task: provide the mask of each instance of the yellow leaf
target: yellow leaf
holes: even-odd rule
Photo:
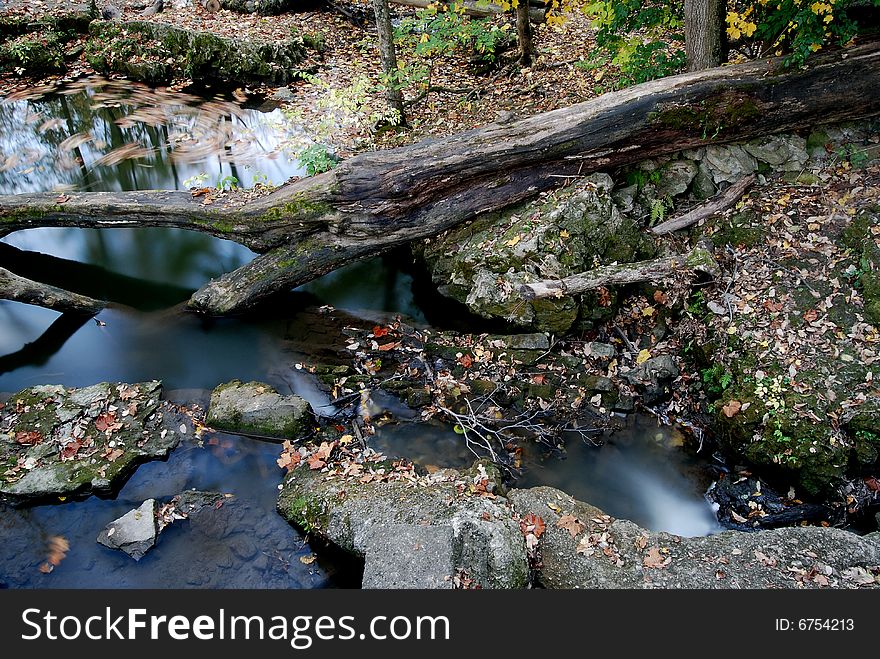
[[[299,557],[300,562],[307,565],[314,563],[317,558],[317,556],[313,554],[309,554],[311,555]]]
[[[560,237],[564,239],[566,239],[570,237],[570,233],[567,230],[563,229],[560,233]]]
[[[345,445],[349,443],[354,439],[352,435],[348,434],[347,434],[340,437],[339,442],[341,445]]]
[[[522,238],[521,234],[517,234],[516,236],[506,242],[505,245],[509,247],[513,247],[517,245],[521,240]]]
[[[651,356],[650,351],[646,349],[642,349],[638,354],[636,360],[636,364],[641,364],[647,361]]]
[[[648,306],[642,309],[642,313],[644,316],[649,317],[653,315],[655,311],[655,310],[652,306]]]

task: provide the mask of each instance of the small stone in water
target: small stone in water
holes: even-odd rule
[[[179,428],[179,432],[182,434],[186,434],[187,433],[187,429],[185,424],[181,424]]]

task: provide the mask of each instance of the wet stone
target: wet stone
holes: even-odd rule
[[[365,546],[365,567],[362,587],[366,589],[375,588],[425,588],[436,589],[451,588],[454,569],[453,529],[449,526],[427,526],[392,524],[375,529]]]
[[[97,542],[109,548],[121,550],[138,562],[156,543],[157,531],[155,512],[155,499],[148,499],[138,508],[130,511],[106,526],[97,537]]]

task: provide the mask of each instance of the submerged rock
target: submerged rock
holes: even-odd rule
[[[97,542],[109,548],[121,550],[138,562],[155,544],[158,533],[156,521],[156,503],[154,499],[148,499],[139,507],[130,511],[106,526],[97,537]]]
[[[19,499],[26,499],[99,493],[108,494],[142,462],[166,457],[179,441],[179,433],[170,427],[163,404],[160,400],[161,382],[154,381],[133,384],[103,383],[77,389],[54,385],[36,386],[13,394],[0,412],[0,493]]]
[[[541,517],[546,527],[539,549],[541,561],[536,576],[538,584],[548,588],[751,588],[839,588],[880,587],[880,543],[837,528],[798,527],[767,530],[753,533],[730,531],[704,537],[687,538],[648,531],[629,521],[612,518],[593,506],[576,500],[564,492],[548,487],[538,487],[525,490],[513,490],[507,495],[518,515],[534,514]]]
[[[308,532],[322,537],[346,551],[365,558],[364,586],[369,587],[450,587],[456,571],[461,571],[481,586],[493,588],[523,588],[528,582],[528,564],[522,533],[505,499],[496,495],[482,496],[472,493],[474,476],[449,469],[423,478],[364,482],[360,479],[327,478],[326,474],[301,466],[292,470],[285,479],[277,504],[278,511],[285,519]],[[488,473],[491,480],[494,469],[478,463],[474,470],[477,478]]]
[[[269,385],[257,382],[242,383],[236,380],[217,386],[212,393],[206,422],[216,429],[282,438],[296,438],[308,433],[314,425],[315,417],[308,402],[296,395],[282,395]]]

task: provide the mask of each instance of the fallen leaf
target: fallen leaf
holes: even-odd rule
[[[597,290],[598,298],[598,304],[603,307],[609,307],[612,303],[612,297],[610,292],[606,287],[601,287]]]
[[[522,235],[521,234],[517,234],[517,235],[504,243],[508,247],[513,247],[517,245],[521,240],[522,239]]]
[[[373,327],[372,333],[375,338],[385,337],[389,332],[389,329],[386,327],[382,327],[377,325]]]
[[[310,565],[316,561],[317,557],[314,553],[307,556],[303,556],[299,558],[300,562],[306,565]]]
[[[667,294],[660,290],[656,290],[653,295],[654,301],[662,305],[666,305],[669,299]]]
[[[464,354],[457,360],[464,368],[470,368],[473,363],[472,357],[468,354]]]
[[[533,533],[536,538],[540,538],[544,532],[546,527],[542,518],[533,513],[529,513],[521,519],[520,524],[523,534]]]
[[[650,351],[646,349],[642,349],[638,354],[636,358],[636,364],[641,364],[645,362],[650,359],[651,355]]]
[[[642,315],[646,317],[650,317],[654,315],[655,311],[655,309],[651,306],[647,306],[642,309]]]
[[[395,342],[392,342],[379,345],[378,350],[381,351],[389,351],[395,349],[402,343],[399,341]]]
[[[643,558],[643,566],[647,568],[660,569],[664,568],[672,562],[671,558],[662,554],[660,548],[655,546],[652,546]]]
[[[585,525],[580,522],[577,518],[571,515],[563,515],[556,523],[557,527],[567,530],[570,534],[573,539],[585,529]]]
[[[41,433],[34,431],[21,431],[16,433],[15,438],[16,443],[23,445],[28,445],[33,446],[42,443],[43,439]]]
[[[754,553],[755,557],[766,567],[774,567],[777,565],[777,561],[769,557],[763,553],[755,549]]]
[[[732,400],[722,407],[722,411],[726,417],[731,418],[740,412],[742,406],[741,402],[736,400]]]

